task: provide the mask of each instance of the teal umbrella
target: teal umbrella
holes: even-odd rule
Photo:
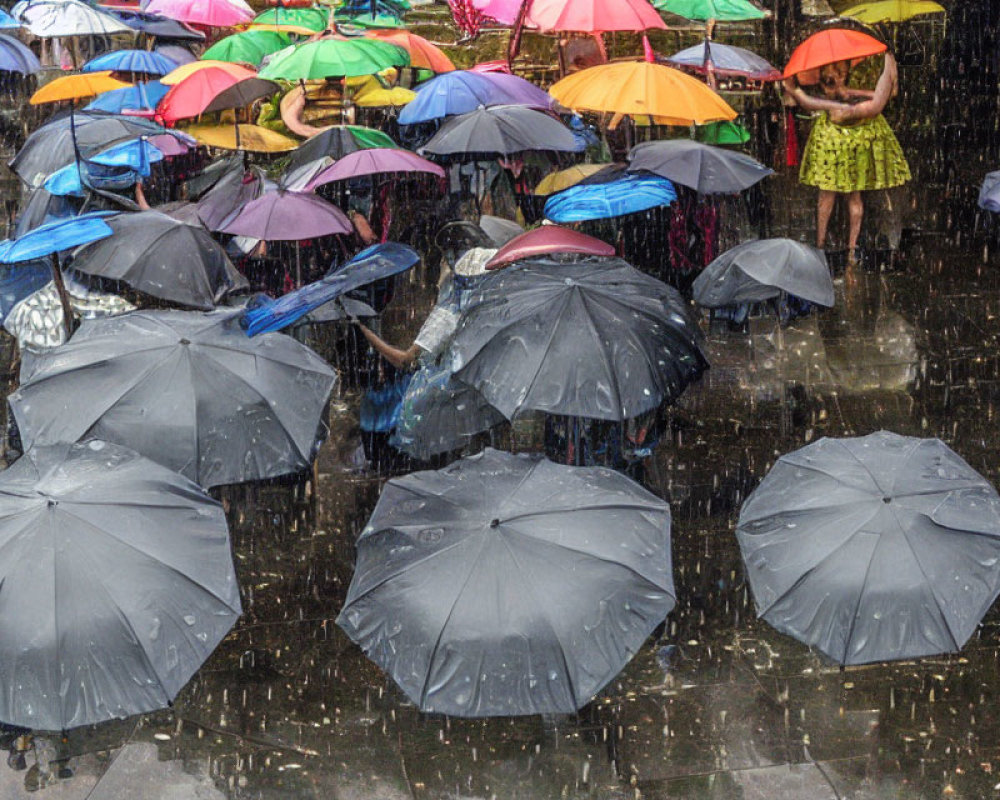
[[[322,39],[301,45],[285,54],[279,55],[259,73],[259,77],[267,79],[308,80],[335,77],[352,77],[374,74],[390,67],[404,67],[410,64],[409,54],[401,48],[385,42],[369,39],[346,40],[336,39]]]

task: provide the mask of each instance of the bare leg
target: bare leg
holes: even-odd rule
[[[817,206],[817,247],[821,249],[824,247],[826,239],[829,222],[833,210],[836,194],[834,191],[820,190],[819,192]]]
[[[849,228],[848,249],[848,257],[851,261],[856,258],[856,250],[862,223],[864,209],[862,196],[860,192],[856,191],[849,194],[848,199]]]

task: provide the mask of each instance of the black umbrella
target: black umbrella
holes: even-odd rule
[[[748,155],[686,139],[672,139],[646,142],[633,147],[629,155],[629,170],[651,172],[704,194],[723,194],[741,192],[772,174],[773,170],[764,166]]]
[[[439,130],[418,152],[437,155],[494,154],[509,155],[531,150],[576,152],[582,149],[570,130],[561,122],[548,114],[523,106],[492,106],[451,118],[444,122]]]
[[[667,504],[622,475],[604,469],[563,467],[543,459],[488,450],[438,471],[419,472],[389,481],[358,543],[357,567],[338,624],[390,675],[422,710],[468,717],[571,712],[585,704],[617,674],[675,605],[670,552],[670,512]]]
[[[21,388],[9,397],[25,446],[95,437],[126,445],[208,487],[290,474],[309,467],[326,433],[325,410],[337,376],[315,352],[287,336],[272,333],[249,339],[238,326],[242,310],[209,312],[151,311],[85,321],[67,344],[43,354],[26,354],[21,368]]]
[[[823,439],[781,457],[741,509],[737,533],[758,615],[778,629],[815,647],[842,665],[918,657],[959,650],[972,634],[1000,591],[1000,498],[988,482],[940,440],[905,437],[884,431],[857,438]]]
[[[831,274],[824,252],[806,244],[785,238],[777,238],[745,242],[721,254],[702,271],[693,283],[693,295],[696,302],[705,308],[717,308],[745,302],[759,302],[777,297],[783,292],[822,306],[831,307],[834,303],[834,289]]]
[[[618,421],[631,418],[677,398],[709,365],[699,346],[699,330],[689,318],[684,301],[675,289],[633,268],[622,260],[590,257],[564,263],[546,259],[528,261],[499,272],[486,282],[461,320],[452,348],[457,378],[479,390],[488,402],[510,419],[527,410]]]
[[[115,216],[106,220],[114,232],[113,236],[78,249],[71,264],[73,270],[90,275],[126,283],[137,291],[176,304],[209,311],[228,293],[247,288],[247,281],[233,266],[222,247],[204,229],[183,223],[155,210]]]
[[[336,125],[328,128],[305,141],[290,154],[285,172],[286,176],[297,170],[326,158],[336,161],[351,153],[364,149],[379,147],[397,147],[396,143],[386,134],[381,131],[360,126]]]
[[[199,217],[209,231],[217,231],[228,222],[249,203],[261,196],[267,188],[268,183],[262,173],[255,169],[245,169],[242,164],[229,171],[201,196],[197,203]]]
[[[253,77],[239,81],[218,94],[201,113],[210,113],[229,109],[242,108],[261,98],[270,96],[281,91],[281,87],[274,81]]]
[[[62,730],[166,707],[235,623],[242,610],[223,508],[189,480],[125,448],[99,440],[82,444],[33,448],[0,475],[0,646],[0,721],[35,729]]]

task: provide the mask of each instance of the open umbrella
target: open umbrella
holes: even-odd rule
[[[10,14],[32,34],[39,37],[64,37],[98,35],[133,32],[130,27],[111,15],[93,6],[78,0],[22,0],[12,7]]]
[[[550,196],[544,205],[545,218],[557,223],[568,223],[612,218],[672,204],[676,198],[676,192],[670,180],[656,175],[645,175],[637,173],[625,173],[610,181],[590,182],[601,175],[596,174],[562,192]]]
[[[410,56],[405,50],[390,43],[371,39],[355,39],[351,40],[328,38],[305,43],[278,55],[260,72],[260,77],[271,79],[302,80],[321,79],[329,77],[349,77],[374,74],[389,67],[409,66]]]
[[[723,44],[706,39],[705,42],[679,51],[667,59],[668,63],[690,68],[702,73],[707,72],[710,66],[716,75],[745,77],[760,81],[776,81],[782,79],[782,74],[764,58],[749,50],[735,46]]]
[[[5,10],[0,10],[0,29],[16,29],[21,27],[21,23],[15,19]]]
[[[268,186],[262,172],[258,170],[248,170],[240,163],[219,178],[217,182],[197,200],[197,216],[209,231],[216,231],[229,220],[249,202],[261,196]]]
[[[220,39],[202,54],[201,59],[250,64],[256,67],[267,56],[282,50],[290,44],[290,38],[285,33],[263,30],[249,30]]]
[[[84,108],[85,111],[101,111],[117,114],[127,111],[132,112],[145,112],[151,116],[157,105],[171,88],[157,81],[137,82],[134,86],[103,92]]]
[[[750,156],[690,140],[674,139],[640,143],[629,152],[629,171],[643,171],[661,176],[704,194],[725,194],[741,192],[772,174],[773,170],[761,164]]]
[[[156,41],[173,40],[180,42],[204,42],[205,34],[180,22],[154,14],[148,14],[134,8],[120,6],[118,7],[104,7],[106,12],[127,25],[135,31],[154,37]],[[160,43],[154,47],[154,51],[165,55],[176,63],[182,63],[173,58],[169,51],[165,51],[164,48],[175,48],[180,51],[189,52],[181,44],[173,45]]]
[[[410,54],[410,67],[422,69],[428,69],[436,73],[441,73],[453,71],[455,67],[450,58],[438,47],[423,37],[406,30],[372,30],[364,35],[369,38],[387,42],[401,47]]]
[[[667,12],[693,20],[738,21],[760,19],[768,14],[747,0],[653,0],[654,7],[661,12]]]
[[[59,77],[41,87],[29,99],[30,104],[37,105],[96,96],[103,92],[118,89],[131,87],[130,83],[123,82],[111,77],[110,72],[77,74]]]
[[[883,22],[905,22],[915,17],[931,14],[946,13],[946,8],[931,0],[874,0],[874,2],[864,2],[840,12],[842,16],[851,17],[861,22],[869,24],[875,24]]]
[[[315,7],[307,7],[303,8],[278,6],[274,8],[270,8],[255,17],[250,26],[250,30],[266,30],[298,34],[308,36],[324,31],[327,27],[329,18],[328,10]]]
[[[570,75],[551,86],[548,92],[563,106],[580,111],[606,112],[633,115],[652,115],[657,123],[675,125],[703,124],[714,121],[735,119],[737,114],[721,97],[704,83],[676,69],[646,61],[627,61],[594,66]]]
[[[0,695],[0,716],[5,722],[38,730],[58,731],[165,708],[230,630],[242,611],[223,507],[185,478],[125,448],[98,440],[83,444],[33,448],[0,475],[0,544],[6,552],[1,575],[4,599],[0,623],[0,672],[4,677],[4,690]]]
[[[830,271],[824,252],[813,247],[787,238],[778,238],[745,242],[724,252],[709,264],[696,278],[692,288],[695,301],[705,308],[717,308],[745,302],[759,302],[777,297],[783,292],[822,306],[831,307],[834,303],[834,289]]]
[[[856,63],[864,58],[884,52],[888,49],[886,44],[860,31],[840,28],[829,28],[813,34],[803,41],[793,52],[783,72],[784,77],[798,76],[801,83],[814,83],[818,81],[818,69],[824,65],[849,60]]]
[[[254,77],[257,73],[253,70],[241,65],[224,61],[208,60],[200,60],[182,64],[161,78],[160,82],[166,85],[177,85],[192,75],[202,70],[209,69],[224,71],[234,78],[234,82],[242,79]]]
[[[615,248],[599,239],[574,230],[554,225],[545,225],[518,235],[504,244],[486,264],[487,271],[501,268],[517,261],[555,254],[571,254],[604,257],[615,256]]]
[[[18,40],[11,36],[0,34],[0,70],[30,74],[40,71],[42,67],[38,59],[30,49]]]
[[[325,410],[337,374],[309,348],[284,335],[264,335],[250,340],[239,327],[240,310],[220,310],[206,313],[186,311],[138,311],[115,317],[85,321],[68,342],[56,350],[24,357],[19,392],[9,397],[25,446],[99,438],[128,446],[207,487],[280,476],[308,469],[325,435]]]
[[[545,113],[523,106],[492,106],[454,117],[445,122],[434,136],[420,148],[420,152],[438,155],[498,154],[507,155],[533,150],[546,151],[578,152],[581,148],[569,129],[559,120]]]
[[[83,73],[109,71],[124,73],[144,73],[150,75],[164,75],[175,69],[178,65],[169,59],[157,53],[144,50],[119,50],[106,53],[88,61],[82,68]]]
[[[42,185],[51,195],[85,197],[87,189],[102,189],[121,190],[133,186],[136,181],[149,177],[152,164],[163,160],[165,154],[146,139],[135,139],[113,145],[105,150],[62,168],[53,173]],[[164,137],[169,141],[171,137]]]
[[[675,604],[670,553],[670,514],[668,505],[621,474],[603,469],[562,467],[543,459],[489,450],[435,472],[419,472],[390,480],[358,542],[358,563],[338,623],[423,711],[470,717],[574,712],[588,701],[621,670]]]
[[[390,148],[398,146],[386,133],[376,129],[350,125],[336,125],[326,129],[302,143],[290,157],[286,170],[287,174],[328,157],[333,160],[338,160],[349,154],[365,148]]]
[[[528,105],[536,108],[547,109],[553,105],[552,98],[536,86],[519,78],[509,81],[497,80],[490,76],[500,73],[487,74],[461,70],[456,70],[438,76],[419,85],[416,89],[416,97],[400,112],[399,121],[401,125],[415,124],[471,112],[479,108],[497,105]]]
[[[210,311],[227,294],[247,287],[247,281],[232,265],[224,250],[204,229],[184,224],[155,210],[109,217],[107,221],[115,235],[77,250],[71,266],[74,271],[115,281],[122,281],[141,293],[179,305]]]
[[[912,658],[960,650],[1000,591],[1000,498],[992,486],[940,440],[906,437],[882,431],[864,437],[820,440],[781,457],[742,507],[736,532],[758,615],[782,632],[811,645],[842,665]]]
[[[648,0],[577,0],[573,3],[562,0],[531,0],[524,21],[541,32],[570,31],[591,33],[617,31],[643,31],[651,29],[665,29],[666,25]]]
[[[546,175],[534,188],[532,193],[538,196],[547,196],[566,189],[593,175],[605,168],[607,164],[578,164]]]
[[[377,76],[369,76],[354,92],[350,99],[351,103],[360,108],[378,108],[401,107],[411,102],[416,96],[415,92],[400,86],[385,87]]]
[[[319,172],[312,179],[306,188],[312,190],[324,184],[368,175],[392,173],[425,173],[444,178],[446,174],[441,167],[409,151],[397,148],[371,148],[357,151],[347,155]]]
[[[478,389],[488,401],[510,420],[528,410],[621,422],[674,400],[709,366],[700,349],[697,326],[689,319],[684,301],[675,289],[638,271],[620,259],[584,258],[568,263],[539,258],[498,272],[483,285],[462,317],[452,348],[456,378]]]
[[[209,27],[231,27],[249,22],[253,19],[254,11],[242,0],[151,0],[144,8],[145,12],[159,15],[186,23]]]
[[[157,106],[157,117],[169,123],[182,119],[198,117],[203,114],[226,109],[243,107],[258,99],[280,91],[278,84],[256,77],[238,78],[224,70],[212,67],[195,72],[171,88]]]
[[[298,141],[275,131],[257,125],[240,123],[236,125],[188,125],[184,131],[204,145],[224,150],[269,153],[289,152],[298,146]]]
[[[267,192],[245,205],[239,213],[220,228],[220,232],[251,237],[267,241],[297,241],[330,235],[350,233],[353,229],[349,220],[339,208],[314,194],[279,191]]]
[[[978,203],[979,207],[992,212],[996,212],[1000,213],[1000,171],[994,171],[986,175],[983,181],[978,199]]]

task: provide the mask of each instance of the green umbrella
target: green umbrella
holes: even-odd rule
[[[371,29],[392,29],[405,28],[405,23],[395,15],[381,14],[373,17],[366,14],[347,19],[346,24],[359,27]]]
[[[693,20],[739,21],[764,18],[765,12],[746,0],[653,0],[653,5],[658,11],[667,12]]]
[[[276,26],[280,29],[286,27],[293,27],[314,32],[320,32],[326,29],[330,12],[324,9],[314,7],[300,8],[291,8],[275,7],[267,10],[260,14],[253,20],[252,25],[263,25]]]
[[[333,77],[350,77],[374,74],[387,68],[408,66],[410,62],[408,52],[394,45],[373,39],[342,40],[338,39],[323,39],[303,44],[285,54],[278,56],[259,73],[260,77],[269,79],[306,80]]]
[[[249,64],[255,66],[259,65],[263,58],[289,46],[290,40],[287,34],[264,30],[249,30],[244,32],[228,36],[218,41],[204,52],[200,59]]]
[[[717,145],[737,145],[745,143],[751,138],[749,131],[741,124],[731,121],[722,121],[696,127],[696,137],[698,141],[708,144]]]

